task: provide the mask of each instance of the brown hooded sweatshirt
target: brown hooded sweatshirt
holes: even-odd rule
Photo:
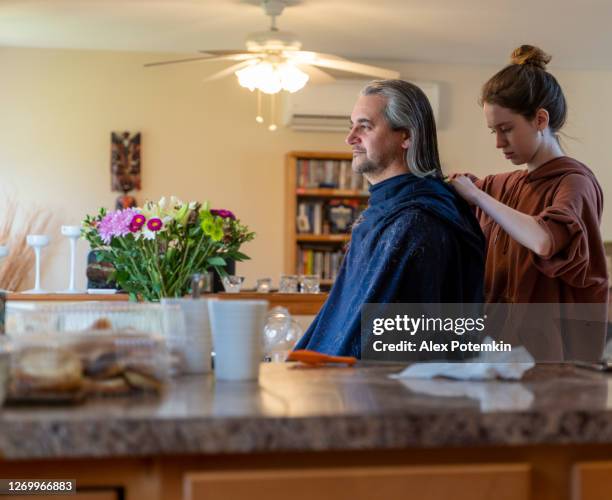
[[[576,316],[584,316],[584,306],[571,306],[570,304],[593,304],[591,320],[597,324],[577,324],[561,335],[544,326],[546,320],[538,327],[531,311],[532,334],[524,323],[519,332],[521,343],[528,346],[536,358],[555,361],[574,359],[595,359],[602,353],[607,318],[608,286],[604,248],[600,231],[600,225],[603,208],[603,192],[591,170],[581,163],[569,157],[560,157],[547,162],[531,172],[520,170],[488,176],[480,180],[472,177],[478,187],[507,206],[534,217],[551,238],[552,247],[548,255],[539,256],[514,240],[489,216],[477,207],[476,214],[487,241],[487,250],[485,276],[485,295],[487,303],[557,303],[562,310],[582,308]]]
[[[534,216],[543,229],[547,231],[552,241],[552,248],[548,255],[540,257],[514,240],[490,217],[480,209],[475,210],[487,241],[487,254],[485,278],[486,302],[543,303],[608,303],[608,284],[604,248],[600,231],[600,225],[603,208],[603,192],[591,170],[581,163],[569,157],[560,157],[547,162],[531,172],[520,170],[489,176],[475,182],[479,188],[506,205],[523,213]]]

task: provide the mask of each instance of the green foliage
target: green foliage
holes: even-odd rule
[[[191,275],[213,269],[224,276],[226,263],[231,260],[238,261],[248,260],[248,256],[238,250],[243,244],[253,239],[255,234],[236,219],[212,214],[208,208],[208,204],[184,203],[172,198],[169,204],[164,198],[158,203],[148,203],[141,209],[136,209],[136,213],[144,215],[147,221],[156,217],[164,223],[159,231],[148,230],[146,223],[138,227],[130,226],[129,233],[125,227],[123,234],[114,234],[105,241],[101,234],[101,226],[118,212],[107,212],[102,208],[96,216],[86,216],[82,224],[82,237],[90,243],[92,250],[98,251],[98,260],[112,263],[115,269],[114,278],[121,288],[129,293],[131,297],[139,296],[148,301],[157,301],[163,297],[182,297],[189,292]]]

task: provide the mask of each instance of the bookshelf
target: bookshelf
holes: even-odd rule
[[[286,154],[285,189],[285,257],[284,268],[286,274],[319,274],[322,287],[327,288],[333,283],[350,237],[350,227],[353,222],[366,207],[369,195],[367,183],[362,175],[353,173],[351,167],[352,153],[300,151],[296,151]]]

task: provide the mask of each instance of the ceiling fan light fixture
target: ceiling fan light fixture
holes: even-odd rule
[[[283,90],[293,93],[299,91],[310,81],[323,84],[334,81],[335,77],[327,71],[332,70],[380,79],[399,78],[399,72],[353,61],[331,54],[301,50],[302,44],[294,33],[277,29],[276,20],[286,7],[301,3],[304,0],[261,0],[261,4],[266,15],[271,18],[270,30],[251,33],[246,40],[247,50],[202,50],[203,56],[186,58],[178,60],[149,63],[144,66],[156,66],[197,61],[208,62],[223,61],[232,62],[232,65],[216,73],[204,81],[209,81],[235,74],[241,86],[257,92],[258,111],[256,117],[256,123],[264,122],[262,112],[262,93],[269,94],[272,110],[270,114],[272,120],[270,131],[276,128],[274,107],[275,95]]]
[[[287,61],[279,63],[271,63],[267,61],[259,61],[239,70],[235,73],[241,86],[248,88],[252,91],[256,89],[268,94],[274,94],[284,90],[294,93],[305,86],[310,77],[293,64]]]
[[[246,43],[247,50],[250,52],[270,52],[293,51],[299,51],[302,45],[297,36],[293,32],[278,30],[274,31],[271,30],[252,33],[247,36]]]
[[[258,89],[265,93],[271,94],[279,92],[282,88],[280,83],[280,79],[277,79],[273,65],[266,61],[261,61],[255,64],[251,65],[239,70],[235,73],[241,86],[245,87],[252,91]]]
[[[293,64],[289,62],[285,62],[277,67],[277,71],[280,75],[282,88],[291,93],[297,92],[305,86],[309,79],[309,75],[298,68]]]

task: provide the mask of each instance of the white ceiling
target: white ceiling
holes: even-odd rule
[[[354,59],[383,59],[409,61],[505,64],[511,50],[522,43],[536,44],[553,55],[553,66],[563,68],[612,69],[612,0],[292,0],[296,5],[288,7],[278,21],[279,28],[299,34],[304,49],[330,53]],[[193,53],[200,49],[242,49],[248,32],[266,30],[269,23],[257,0],[0,0],[0,46],[125,50]]]

